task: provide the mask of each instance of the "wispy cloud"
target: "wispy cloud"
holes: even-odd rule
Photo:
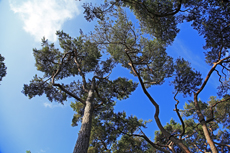
[[[10,0],[10,7],[13,12],[14,10],[14,13],[18,13],[24,23],[24,30],[29,33],[35,37],[35,41],[40,41],[43,36],[44,36],[53,42],[57,40],[57,38],[55,34],[57,30],[61,30],[61,28],[63,24],[66,20],[74,18],[75,15],[79,15],[80,13],[80,3],[74,0],[29,0],[21,4],[16,4],[16,0]]]
[[[176,39],[173,47],[172,48],[173,53],[170,53],[174,56],[179,57],[179,56],[184,58],[190,62],[193,68],[198,71],[202,73],[203,77],[205,78],[210,69],[210,67],[205,61],[205,56],[202,54],[203,51],[201,47],[200,51],[201,53],[197,53],[197,47],[196,49],[195,47],[196,51],[191,49],[195,49],[190,47],[185,45],[182,40]],[[211,79],[210,80],[211,85],[215,88],[219,85],[218,77],[216,75],[212,75]]]
[[[64,105],[56,103],[56,104],[50,102],[46,102],[42,104],[47,108],[53,108],[60,107],[64,107]]]
[[[41,153],[45,153],[46,151],[42,149],[40,151]]]
[[[201,57],[202,54],[198,54],[196,53],[183,43],[184,42],[178,39],[176,39],[173,46],[172,45],[172,49],[173,53],[168,52],[171,54],[172,54],[178,58],[179,56],[185,58],[185,60],[188,60],[192,65],[192,67],[198,68],[203,70],[201,71],[207,71],[208,69],[208,67],[205,62]]]

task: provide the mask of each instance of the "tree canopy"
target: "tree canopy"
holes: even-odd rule
[[[228,53],[230,41],[230,5],[228,1],[205,0],[194,0],[190,1],[178,0],[115,0],[107,0],[104,4],[96,6],[85,3],[83,6],[86,19],[90,21],[94,19],[98,20],[95,30],[86,36],[82,31],[79,37],[73,38],[62,31],[57,32],[62,50],[56,49],[53,43],[49,44],[45,38],[42,39],[42,50],[33,49],[37,69],[44,73],[43,77],[34,76],[29,85],[24,85],[23,93],[30,98],[39,95],[45,94],[50,101],[56,101],[63,104],[69,98],[75,98],[76,102],[71,102],[71,106],[76,113],[73,118],[72,126],[77,126],[81,121],[81,128],[75,148],[73,153],[120,152],[211,152],[213,153],[230,151],[229,132],[229,124],[230,120],[229,109],[230,98],[229,93],[229,57]],[[205,39],[204,51],[206,64],[212,66],[204,78],[199,71],[191,67],[190,62],[181,57],[174,59],[167,54],[167,47],[172,44],[179,31],[178,23],[191,22],[191,26]],[[125,112],[114,112],[115,99],[121,100],[126,99],[136,88],[139,82],[143,92],[155,108],[154,120],[159,129],[155,134],[154,140],[150,138],[143,132],[142,128],[146,128],[149,121],[143,121],[134,116],[126,116]],[[164,127],[159,116],[160,110],[159,106],[160,102],[155,100],[156,93],[149,93],[148,88],[163,84],[169,78],[174,89],[172,96],[176,103],[174,109],[180,120],[178,124],[173,118]],[[210,95],[210,101],[206,102],[197,98],[215,71],[219,77],[218,98]],[[118,63],[129,70],[132,75],[138,79],[138,83],[133,82],[129,77],[123,78],[119,77],[112,81],[109,76],[113,69]],[[185,104],[184,109],[180,110],[177,107],[180,100],[176,99],[179,93],[192,99]],[[129,19],[126,12],[127,8],[136,16],[139,26],[135,25],[133,20]],[[74,80],[67,85],[61,82],[68,77]],[[105,53],[109,53],[109,58],[105,59]]]
[[[0,81],[2,81],[2,78],[5,77],[6,73],[6,69],[7,69],[5,65],[4,60],[5,59],[0,53]]]

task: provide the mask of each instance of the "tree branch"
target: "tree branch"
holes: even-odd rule
[[[183,120],[179,112],[179,108],[178,110],[177,105],[179,104],[179,100],[176,99],[176,97],[178,93],[178,90],[174,97],[174,100],[178,102],[175,104],[175,110],[181,122],[182,126],[182,131],[180,135],[180,138],[178,139],[182,139],[183,134],[184,136],[185,130],[185,125]]]
[[[56,86],[60,88],[61,90],[69,95],[79,101],[85,105],[85,101],[80,98],[67,90],[61,85],[57,83],[55,83],[55,77],[59,74],[62,69],[62,64],[63,66],[64,59],[67,55],[68,54],[70,53],[68,52],[69,53],[65,53],[63,57],[60,65],[58,69],[54,75],[52,77],[52,82],[53,86]]]
[[[174,12],[161,14],[157,14],[153,12],[151,12],[148,8],[144,3],[145,2],[140,2],[141,4],[142,5],[138,4],[136,5],[143,6],[142,8],[147,11],[147,12],[149,16],[154,15],[151,17],[153,18],[153,16],[159,17],[165,17],[174,15],[179,12],[181,8],[182,0],[180,0],[179,4],[177,8]],[[133,1],[131,2],[133,3],[137,3],[139,2]]]
[[[80,64],[77,59],[78,53],[77,55],[77,51],[78,50],[74,49],[74,53],[75,57],[74,55],[74,61],[76,64],[79,72],[82,78],[83,84],[82,86],[84,91],[87,92],[88,92],[88,90],[86,86],[86,83],[85,74],[82,72]]]
[[[216,144],[222,146],[226,146],[230,148],[230,145],[228,144],[226,144],[214,142]]]
[[[136,70],[134,66],[131,58],[127,52],[126,53],[127,57],[129,58],[130,64],[131,67],[133,71],[137,76],[140,83],[143,91],[149,99],[151,102],[155,107],[156,111],[154,115],[155,120],[157,124],[157,125],[163,134],[168,138],[177,144],[184,152],[189,153],[190,153],[190,152],[186,146],[178,139],[170,134],[170,133],[166,131],[162,125],[160,120],[158,116],[159,116],[159,106],[156,102],[151,96],[146,89],[143,82],[141,77],[139,73]]]
[[[214,120],[214,112],[213,107],[214,107],[218,104],[224,102],[225,102],[230,99],[230,97],[228,97],[228,98],[217,102],[210,107],[211,114],[211,118],[206,121],[206,122],[210,122],[210,121]]]

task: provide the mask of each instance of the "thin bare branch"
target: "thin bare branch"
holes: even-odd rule
[[[198,150],[203,153],[206,153],[206,151],[202,151],[201,148],[200,150],[196,144],[191,142],[196,148]]]
[[[214,71],[216,71],[219,77],[219,81],[222,85],[223,83],[221,80],[222,76],[220,75],[219,71],[215,69]]]

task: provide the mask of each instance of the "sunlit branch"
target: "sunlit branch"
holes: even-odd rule
[[[210,70],[205,79],[205,80],[199,89],[196,93],[197,97],[198,95],[201,91],[202,91],[209,79],[212,73],[215,69],[217,65],[221,65],[224,61],[225,60],[230,58],[230,56],[229,56],[227,57],[226,57],[214,63],[213,62],[213,66]]]
[[[190,137],[198,131],[193,131],[193,133],[189,134],[182,138],[182,140],[186,139]],[[197,125],[198,125],[198,124],[197,123]]]
[[[196,144],[191,142],[196,148],[198,150],[203,153],[206,153],[206,151],[203,151],[199,148],[198,147]]]
[[[230,58],[230,56],[226,57],[213,63],[213,67],[210,70],[203,83],[197,92],[194,92],[194,102],[196,110],[198,117],[198,119],[202,126],[205,138],[206,138],[207,142],[208,143],[210,147],[213,152],[217,152],[217,149],[211,137],[207,128],[206,122],[204,118],[204,116],[201,112],[200,107],[198,103],[198,97],[199,93],[203,90],[207,83],[214,70],[216,69],[217,65],[221,65],[223,61]]]
[[[169,145],[168,146],[169,149],[174,153],[176,153],[174,147],[174,142],[171,141]]]

